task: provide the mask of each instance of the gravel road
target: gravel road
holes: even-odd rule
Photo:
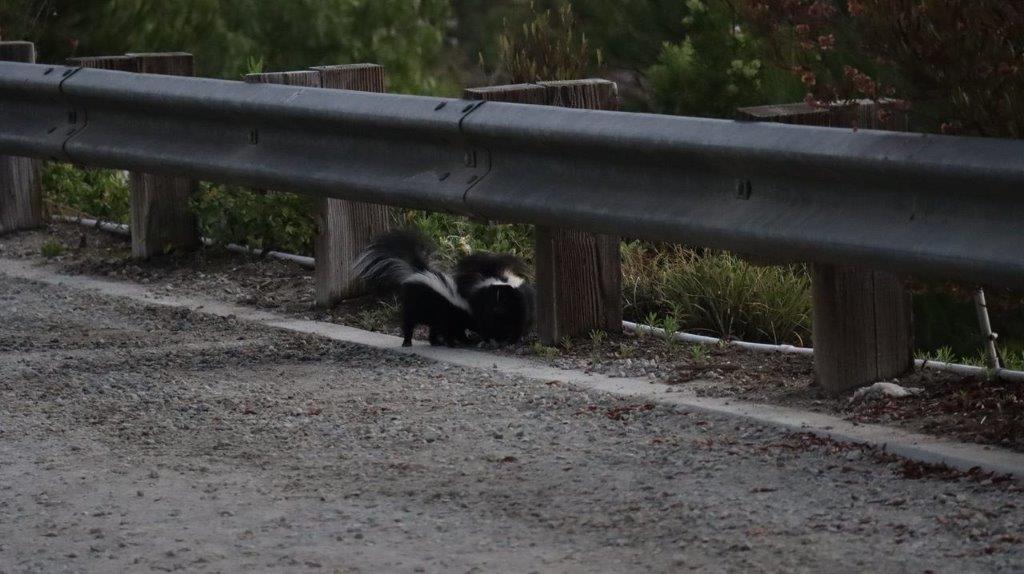
[[[1024,510],[1017,483],[906,478],[901,463],[879,453],[716,417],[585,392],[551,381],[533,381],[248,325],[238,322],[0,277],[0,572],[215,571],[459,572],[740,571],[793,572],[1018,572],[1024,569]]]

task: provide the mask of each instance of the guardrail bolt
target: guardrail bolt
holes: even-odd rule
[[[470,150],[465,152],[464,159],[464,166],[473,168],[477,166],[477,158],[475,150]]]
[[[736,190],[738,199],[747,200],[750,198],[752,191],[752,185],[750,180],[737,180],[736,185]]]
[[[249,137],[249,143],[252,145],[257,145],[259,140],[259,133],[257,129],[251,129]]]

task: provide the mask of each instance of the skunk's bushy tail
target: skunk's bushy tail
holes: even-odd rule
[[[362,253],[353,264],[353,269],[358,277],[372,288],[384,290],[395,289],[415,275],[432,269],[431,259],[437,247],[421,232],[410,230],[394,230],[378,237]]]

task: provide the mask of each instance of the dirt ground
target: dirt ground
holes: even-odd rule
[[[458,367],[196,313],[0,277],[0,573],[152,571],[512,572],[753,571],[776,572],[1015,572],[1023,569],[1021,485],[994,477],[963,475],[912,463],[872,450],[671,407],[631,401],[553,383]]]
[[[853,421],[887,424],[929,434],[1024,451],[1024,385],[997,382],[921,369],[896,382],[904,386],[924,388],[923,394],[904,399],[867,401],[851,405],[848,397],[827,397],[817,388],[811,357],[747,351],[730,347],[667,343],[658,337],[619,333],[597,340],[583,339],[555,348],[544,348],[531,340],[515,348],[497,349],[493,352],[530,356],[558,367],[588,370],[616,376],[645,377],[694,389],[698,394],[803,408],[838,415]],[[62,223],[42,232],[22,233],[0,240],[0,257],[26,257],[41,259],[42,245],[50,241],[65,247],[63,254],[55,258],[66,273],[104,276],[152,285],[166,291],[210,296],[306,318],[336,322],[396,334],[394,303],[370,297],[346,302],[327,312],[314,309],[312,272],[295,264],[243,256],[215,249],[138,264],[130,261],[126,238]]]

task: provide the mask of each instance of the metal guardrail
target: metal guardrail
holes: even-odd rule
[[[1024,287],[1024,141],[941,136],[756,123],[331,90],[0,62],[0,154],[22,155],[373,202],[727,249],[770,259],[860,265],[883,270]]]

